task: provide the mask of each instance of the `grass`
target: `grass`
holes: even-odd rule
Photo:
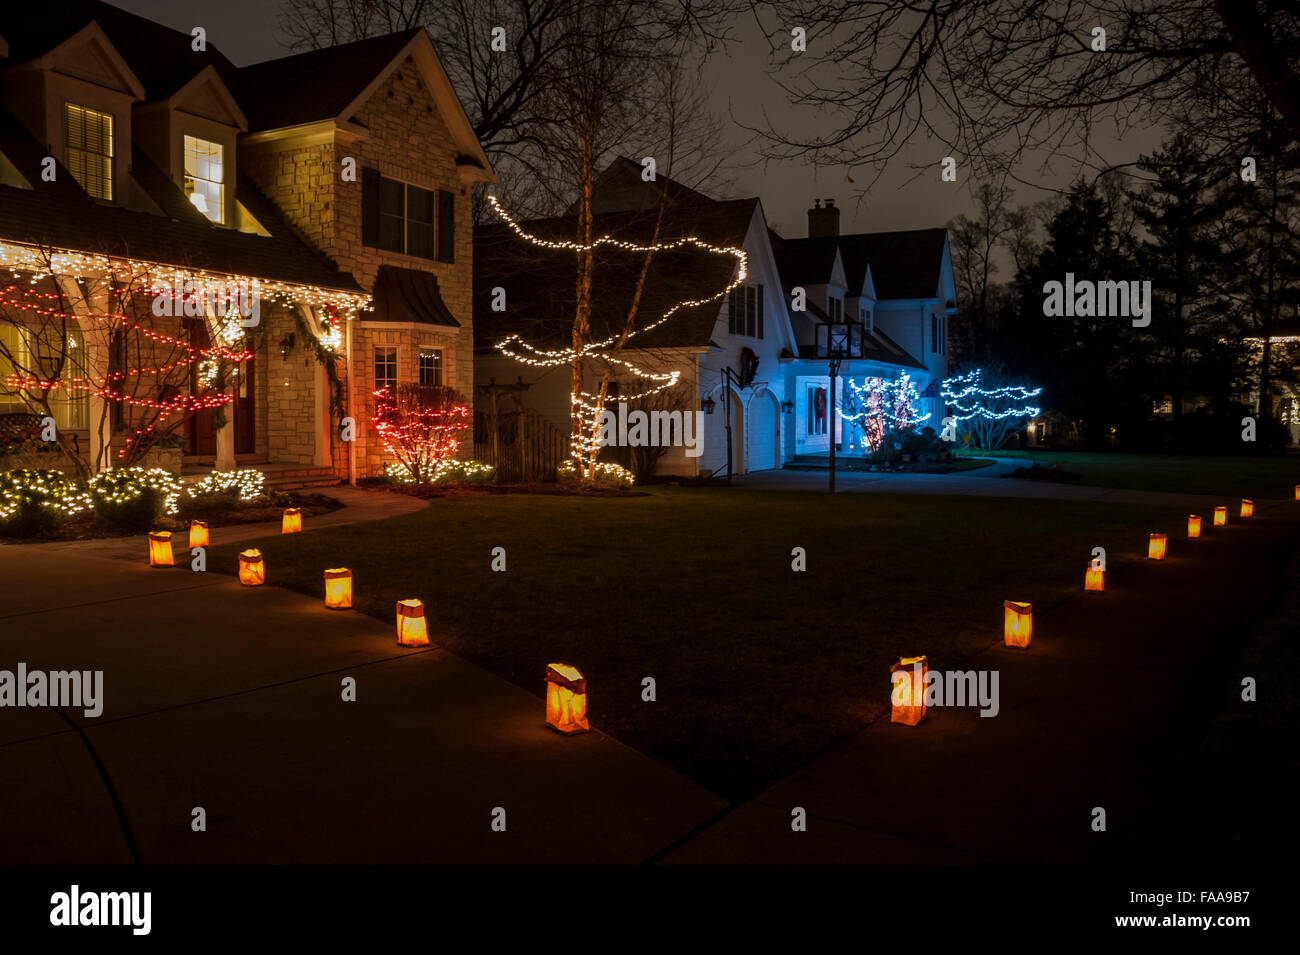
[[[442,498],[414,515],[261,541],[270,581],[320,597],[324,567],[353,568],[356,606],[391,627],[395,600],[418,595],[430,606],[431,631],[442,645],[541,696],[544,666],[551,661],[576,664],[590,680],[592,725],[672,765],[733,801],[751,796],[887,711],[890,663],[903,654],[927,653],[933,666],[950,667],[1000,638],[1002,600],[1029,600],[1040,610],[1079,592],[1092,547],[1106,546],[1111,570],[1143,555],[1149,530],[1176,527],[1182,513],[1080,502],[698,489],[656,488],[642,497],[582,498],[525,495]],[[208,566],[233,566],[236,546],[214,548]],[[495,546],[507,551],[506,573],[488,569]],[[656,680],[657,701],[641,702],[642,678]],[[807,572],[793,573],[791,551],[805,548]]]
[[[1050,465],[1059,463],[1064,469],[1081,477],[1077,483],[1104,487],[1265,499],[1292,498],[1295,485],[1300,484],[1300,456],[1253,456],[1225,457],[1180,455],[1045,451],[996,451],[998,457],[1022,458]]]

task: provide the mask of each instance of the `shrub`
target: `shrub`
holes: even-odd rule
[[[113,469],[97,474],[89,483],[90,499],[97,517],[102,521],[114,527],[126,530],[147,530],[163,512],[173,513],[182,487],[181,479],[164,469],[133,468]]]
[[[197,499],[210,496],[232,496],[241,501],[247,502],[265,495],[265,475],[257,469],[247,468],[228,471],[214,471],[201,480],[189,486],[186,493],[188,497]]]
[[[86,495],[73,484],[62,471],[41,469],[19,469],[0,474],[0,528],[4,533],[19,536],[30,536],[61,526],[68,517],[84,511],[87,506]]]
[[[490,484],[494,478],[495,468],[482,462],[444,459],[435,463],[425,483],[434,484]],[[382,474],[389,483],[410,485],[415,483],[414,478],[409,469],[404,464],[395,462],[386,465]]]
[[[593,481],[596,485],[614,488],[631,488],[634,484],[634,476],[631,471],[616,464],[605,462],[597,462],[594,470]],[[562,483],[577,482],[577,471],[574,462],[570,459],[562,463],[557,470],[558,479]]]

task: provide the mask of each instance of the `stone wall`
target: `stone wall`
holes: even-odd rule
[[[353,381],[348,383],[351,408],[358,425],[358,477],[376,474],[382,459],[370,421],[374,344],[399,345],[399,382],[418,381],[418,349],[422,344],[444,349],[444,383],[459,390],[473,408],[472,245],[472,187],[457,173],[456,147],[414,61],[408,57],[350,120],[368,130],[364,138],[337,131],[332,142],[314,142],[306,137],[260,142],[240,149],[240,164],[304,237],[370,290],[382,264],[436,274],[443,299],[461,327],[428,326],[428,331],[382,330],[353,323]],[[373,167],[382,175],[428,189],[449,191],[455,196],[455,260],[449,263],[384,251],[363,245],[363,190],[361,169]],[[265,408],[270,460],[293,461],[306,452],[293,441],[304,420],[305,395],[298,393],[299,378],[290,374],[287,389],[277,397],[278,388],[268,385]],[[357,172],[356,182],[341,181],[342,160],[354,158]],[[269,366],[281,371],[276,334],[269,334]],[[318,382],[322,395],[328,391],[323,373]],[[288,415],[284,423],[274,423],[280,414]],[[285,375],[273,379],[283,388]]]

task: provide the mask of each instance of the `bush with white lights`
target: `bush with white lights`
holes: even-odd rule
[[[89,509],[89,502],[86,494],[58,470],[36,469],[17,469],[0,474],[0,529],[7,533],[23,536],[60,526],[67,518]]]
[[[199,481],[189,486],[187,493],[190,497],[199,498],[223,495],[237,497],[239,501],[248,502],[266,495],[265,476],[260,470],[250,468],[225,471],[214,471]]]
[[[97,516],[109,524],[127,529],[145,529],[162,513],[174,514],[183,485],[179,477],[166,469],[134,467],[104,471],[89,480],[89,498]]]
[[[492,483],[495,467],[480,462],[451,459],[441,459],[433,467],[433,471],[428,483],[435,484],[483,484]],[[404,464],[394,462],[386,465],[383,474],[389,482],[401,484],[414,484],[414,477]]]
[[[596,462],[593,474],[593,482],[598,485],[617,488],[631,488],[634,483],[634,476],[631,471],[619,465],[608,462]],[[567,460],[558,467],[557,472],[559,480],[565,483],[575,481],[577,477],[576,466],[572,460]]]

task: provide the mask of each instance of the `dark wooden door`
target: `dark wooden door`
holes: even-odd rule
[[[255,359],[251,357],[241,363],[232,379],[235,401],[225,409],[225,415],[234,427],[235,453],[239,455],[253,454],[255,450],[255,396],[256,392]],[[213,411],[201,410],[191,415],[187,431],[188,454],[201,456],[214,455],[216,451],[215,430],[213,426]],[[199,349],[210,347],[211,339],[204,320],[188,320],[187,324],[191,343]],[[199,392],[199,366],[197,362],[191,368],[191,393]]]

